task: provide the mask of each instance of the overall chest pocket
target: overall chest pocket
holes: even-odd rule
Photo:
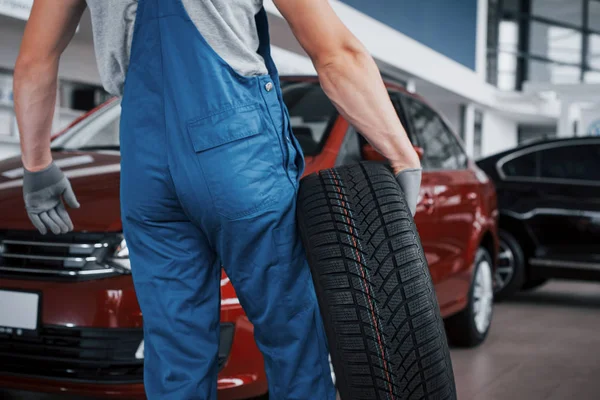
[[[281,170],[281,158],[279,146],[274,132],[270,130],[270,126],[258,103],[234,108],[228,108],[210,116],[191,120],[187,124],[188,133],[210,193],[215,210],[221,215],[229,219],[236,219],[252,215],[273,205],[277,200],[278,194],[284,188]]]

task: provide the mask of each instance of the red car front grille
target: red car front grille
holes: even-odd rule
[[[135,359],[135,354],[143,338],[143,329],[115,329],[71,328],[52,326],[43,326],[37,335],[30,334],[21,336],[12,334],[0,333],[0,374],[11,374],[24,376],[81,381],[116,382],[141,382],[143,378],[143,360]]]
[[[14,334],[0,333],[0,374],[55,379],[65,379],[71,381],[89,381],[105,383],[132,383],[143,382],[143,359],[137,359],[136,354],[143,337],[143,329],[123,329],[73,328],[54,326],[43,326],[37,334],[27,333],[20,336]],[[222,323],[220,329],[220,340],[218,354],[219,371],[223,369],[230,353],[235,329],[232,323]]]
[[[0,232],[0,277],[11,278],[42,278],[64,280],[75,280],[92,279],[114,275],[123,272],[104,261],[119,239],[117,234],[74,233],[59,236],[43,235],[32,232],[10,231],[12,232]]]

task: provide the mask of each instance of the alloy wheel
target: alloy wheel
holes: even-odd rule
[[[334,368],[332,362],[331,355],[329,355],[329,363],[331,376],[334,386],[336,383],[336,376],[334,370]]]
[[[498,292],[508,285],[514,275],[515,263],[515,258],[513,252],[505,241],[501,239],[499,244],[498,265],[494,277],[494,292]]]
[[[473,301],[473,312],[476,329],[480,334],[484,334],[487,330],[491,322],[493,302],[493,288],[492,267],[488,260],[484,259],[479,262],[474,282]]]

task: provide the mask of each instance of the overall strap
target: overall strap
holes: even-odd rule
[[[190,19],[181,0],[136,0],[137,4],[137,19],[144,20],[150,20],[162,17],[174,15],[180,16],[186,20]]]
[[[181,17],[186,20],[190,20],[189,16],[182,1],[183,0],[151,0],[156,2],[160,9],[159,14],[161,17],[168,16],[176,15]]]
[[[136,0],[135,3],[137,3],[136,15],[135,20],[136,18],[136,25],[140,23],[145,20],[150,20],[156,18],[158,15],[158,7],[157,0]]]
[[[278,84],[278,75],[276,67],[271,56],[271,52],[268,20],[265,8],[264,7],[256,14],[255,18],[260,44],[259,42],[258,54],[261,55],[264,60],[269,73],[274,81]]]

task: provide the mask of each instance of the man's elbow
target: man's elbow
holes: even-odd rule
[[[320,73],[339,71],[344,69],[351,70],[358,67],[359,68],[372,61],[372,58],[364,46],[357,40],[349,40],[337,45],[325,48],[318,54],[313,57],[315,68]]]
[[[15,89],[17,89],[25,84],[42,81],[46,80],[52,76],[52,71],[56,70],[58,65],[58,60],[55,60],[54,57],[49,57],[32,54],[22,54],[19,55],[15,64],[13,79]]]

